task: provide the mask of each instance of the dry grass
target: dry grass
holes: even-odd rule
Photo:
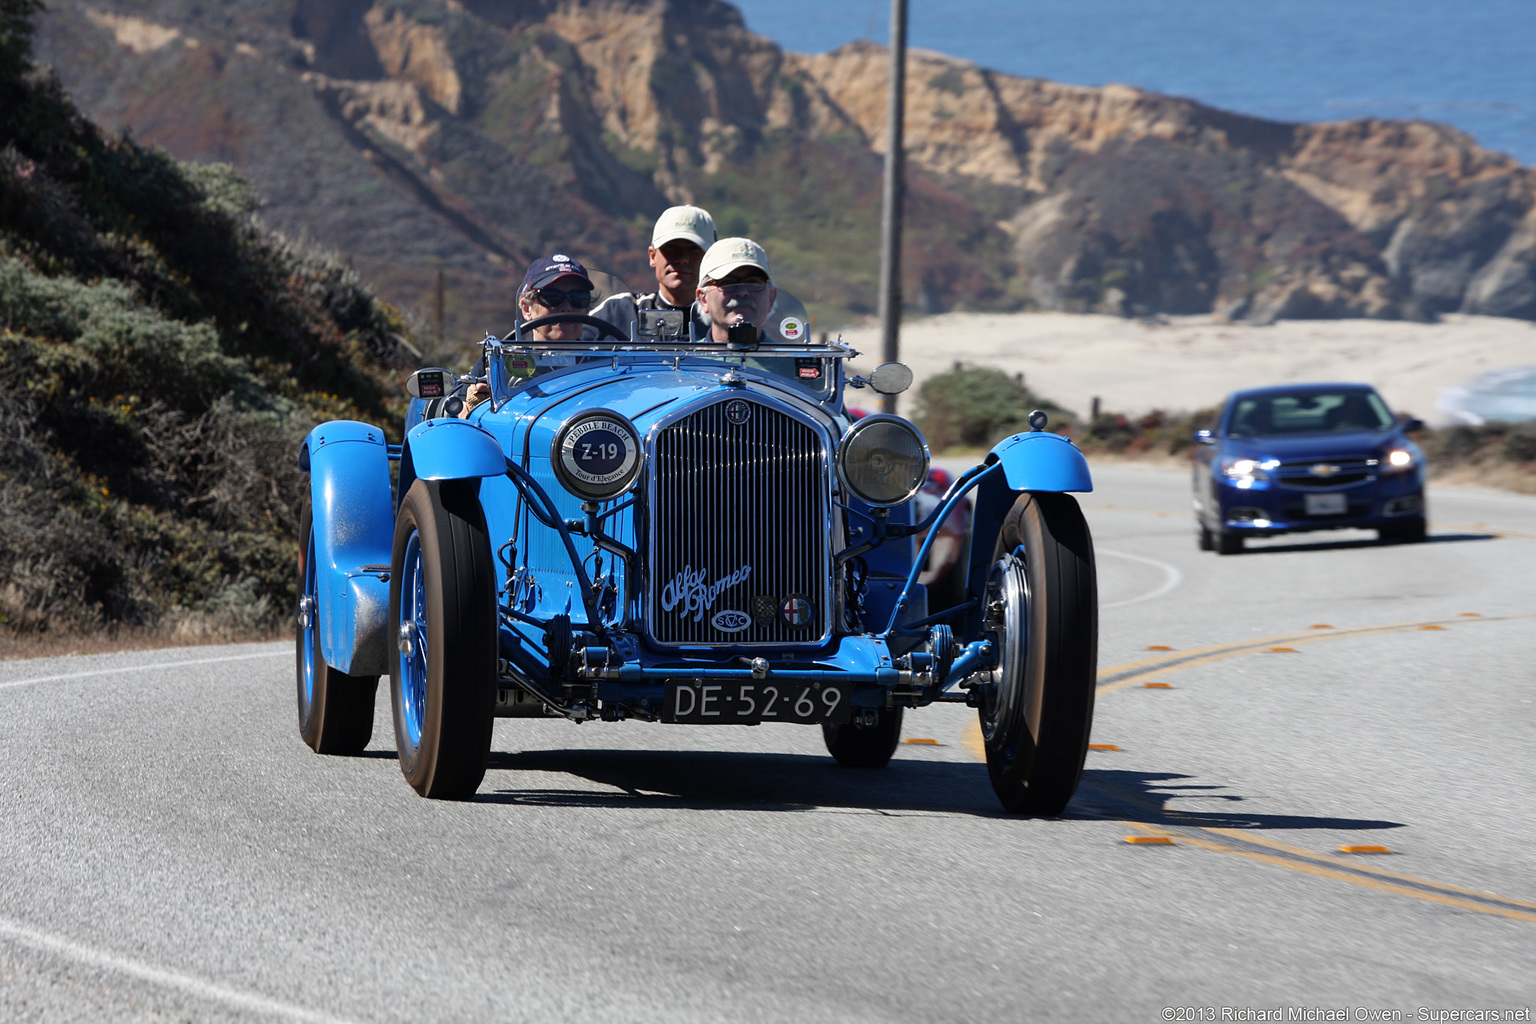
[[[264,642],[291,639],[289,631],[270,631],[245,634],[191,635],[181,630],[125,628],[85,633],[17,633],[0,630],[0,660],[71,656],[256,642]]]

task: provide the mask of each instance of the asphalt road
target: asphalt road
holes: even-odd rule
[[[480,798],[464,805],[424,801],[404,784],[394,758],[385,689],[367,757],[321,758],[301,744],[294,719],[292,646],[282,643],[0,663],[0,1021],[1114,1021],[1304,1019],[1450,1018],[1436,1010],[1529,1010],[1536,997],[1536,499],[1465,490],[1431,492],[1431,543],[1384,548],[1362,533],[1275,540],[1231,558],[1196,551],[1182,473],[1098,466],[1099,491],[1082,497],[1097,540],[1103,611],[1095,745],[1080,793],[1061,820],[1019,820],[1000,815],[986,781],[971,712],[951,705],[908,714],[905,745],[884,772],[838,770],[814,729],[501,721]],[[1389,853],[1340,853],[1342,846],[1384,846]]]

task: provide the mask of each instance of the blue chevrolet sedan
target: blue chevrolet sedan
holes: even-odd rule
[[[1201,549],[1232,555],[1241,551],[1245,538],[1324,529],[1374,528],[1383,542],[1418,542],[1426,539],[1425,470],[1423,453],[1406,435],[1424,427],[1417,419],[1398,420],[1372,387],[1362,384],[1322,383],[1282,385],[1236,392],[1225,400],[1214,430],[1196,431],[1193,470],[1194,506]]]

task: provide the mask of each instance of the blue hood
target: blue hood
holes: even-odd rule
[[[1387,430],[1303,435],[1273,435],[1258,437],[1228,437],[1223,439],[1224,454],[1275,458],[1285,462],[1324,458],[1341,459],[1357,458],[1364,459],[1378,458],[1385,448],[1406,441],[1396,428]]]

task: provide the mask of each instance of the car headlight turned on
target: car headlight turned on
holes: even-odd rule
[[[1387,474],[1402,472],[1412,468],[1415,462],[1415,457],[1411,451],[1404,449],[1394,449],[1387,453],[1382,462],[1382,471]]]
[[[1256,482],[1267,482],[1270,478],[1268,471],[1275,463],[1247,458],[1226,457],[1220,460],[1219,468],[1223,475],[1234,482],[1237,488],[1249,488]]]
[[[844,487],[861,501],[873,507],[890,507],[904,504],[917,493],[927,478],[930,457],[926,443],[916,428],[904,419],[887,415],[871,415],[857,421],[844,436],[837,453],[837,470]]]

